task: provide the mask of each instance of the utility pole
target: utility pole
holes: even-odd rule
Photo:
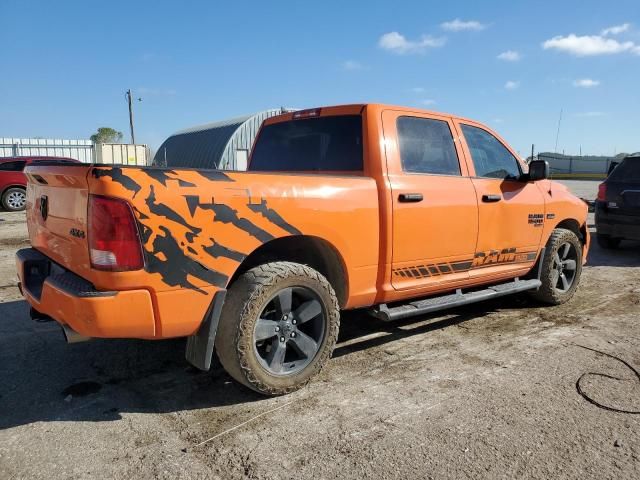
[[[535,160],[534,159],[534,147],[535,147],[533,143],[532,142],[531,151],[531,161]]]
[[[134,126],[133,121],[132,97],[132,94],[130,88],[126,93],[127,103],[128,101],[129,120],[130,126],[131,144],[135,144]]]
[[[555,146],[554,152],[557,153],[558,143],[558,141],[560,129],[562,117],[563,110],[561,107],[559,118],[556,137]]]

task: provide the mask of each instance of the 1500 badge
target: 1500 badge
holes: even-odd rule
[[[535,226],[542,226],[544,222],[544,214],[529,214],[528,217],[528,222],[529,224],[533,224]]]

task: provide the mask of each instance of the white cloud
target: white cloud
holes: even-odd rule
[[[601,31],[601,35],[605,36],[610,35],[616,35],[625,32],[629,29],[631,25],[629,23],[625,23],[623,24],[614,26],[606,28]]]
[[[577,56],[588,56],[618,54],[625,52],[631,52],[640,55],[640,46],[636,45],[632,41],[620,42],[616,40],[596,35],[586,36],[576,36],[574,33],[567,36],[557,36],[544,42],[541,46],[545,49],[554,49]]]
[[[345,70],[352,71],[361,70],[365,68],[364,65],[357,61],[353,60],[347,60],[342,63],[342,68]]]
[[[431,99],[424,99],[423,101],[422,99],[420,103],[425,106],[431,106],[436,104],[437,103],[435,100]]]
[[[511,62],[515,62],[521,60],[521,56],[518,51],[508,50],[501,53],[497,56],[498,59]]]
[[[590,88],[595,87],[599,85],[600,85],[600,81],[591,79],[589,78],[586,78],[582,79],[578,79],[573,81],[573,87]]]
[[[396,54],[401,54],[424,53],[427,49],[440,47],[444,45],[446,40],[443,38],[436,38],[426,35],[421,36],[419,40],[413,41],[408,40],[401,34],[394,31],[381,36],[378,42],[379,47]]]
[[[465,31],[479,31],[484,30],[487,26],[479,22],[474,20],[464,21],[458,18],[451,21],[445,22],[440,25],[443,30],[454,32]]]
[[[607,114],[605,112],[597,111],[586,111],[588,112],[583,112],[574,114],[574,116],[579,117],[584,117],[588,118],[593,117],[599,117],[604,116]]]
[[[520,82],[518,81],[514,81],[510,80],[505,83],[504,88],[509,90],[513,90],[517,89],[520,85]]]

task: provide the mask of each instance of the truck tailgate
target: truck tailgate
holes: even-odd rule
[[[92,165],[40,165],[28,167],[25,172],[28,178],[26,212],[29,235],[32,246],[56,262],[80,275],[90,269],[90,261],[87,240],[87,215],[88,193],[87,175]]]

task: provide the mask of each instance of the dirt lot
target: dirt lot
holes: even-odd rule
[[[58,328],[52,323],[38,324],[28,320],[28,310],[15,287],[13,253],[27,241],[22,214],[0,214],[0,478],[355,478],[640,478],[640,415],[620,413],[597,407],[578,394],[575,382],[587,371],[611,376],[587,375],[580,385],[599,404],[624,410],[640,411],[640,378],[619,361],[580,346],[610,353],[640,370],[640,245],[627,243],[617,252],[604,252],[594,245],[577,295],[568,305],[542,309],[518,296],[397,324],[383,324],[357,312],[343,316],[342,334],[333,359],[321,377],[305,389],[287,397],[265,399],[235,384],[216,363],[211,373],[195,372],[184,360],[183,342],[99,341],[66,346]],[[597,182],[569,183],[579,195],[593,198]]]

